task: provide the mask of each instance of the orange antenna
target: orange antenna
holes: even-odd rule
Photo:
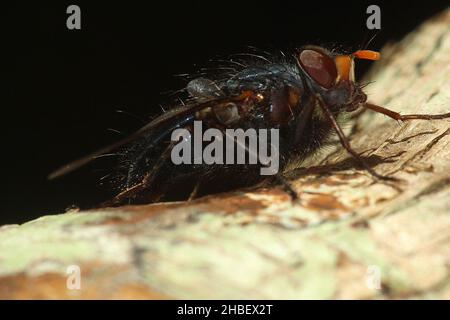
[[[352,54],[352,56],[360,59],[373,60],[379,60],[381,57],[380,53],[375,51],[367,50],[358,50]]]
[[[335,61],[338,73],[340,77],[340,79],[345,80],[349,80],[351,70],[352,66],[352,61],[350,56],[346,55],[339,55],[341,56],[336,56]]]

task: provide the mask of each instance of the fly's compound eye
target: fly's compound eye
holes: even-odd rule
[[[328,55],[324,53],[311,49],[306,49],[300,52],[299,58],[299,62],[304,71],[318,84],[324,88],[331,88],[335,82],[337,77],[337,71],[335,63],[333,59]]]

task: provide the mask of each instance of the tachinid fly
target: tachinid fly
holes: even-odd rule
[[[377,51],[359,50],[351,54],[337,53],[318,46],[303,46],[290,56],[269,59],[259,55],[251,55],[251,62],[229,60],[230,72],[220,73],[191,80],[185,89],[189,97],[123,140],[69,164],[51,174],[50,179],[67,173],[112,150],[121,149],[125,155],[119,166],[117,177],[123,187],[108,205],[132,202],[152,202],[161,200],[186,199],[205,194],[254,185],[263,181],[278,180],[295,199],[296,194],[282,176],[283,168],[293,161],[298,162],[316,151],[328,141],[330,137],[336,134],[344,148],[376,179],[392,179],[378,174],[352,149],[339,124],[347,113],[363,108],[375,111],[396,120],[441,119],[450,117],[450,113],[438,115],[402,115],[382,107],[366,102],[367,97],[354,77],[354,59],[378,60],[381,56]],[[201,120],[204,128],[215,128],[221,131],[228,129],[277,129],[279,133],[279,173],[273,176],[260,176],[259,164],[186,164],[176,165],[171,162],[170,154],[174,147],[171,134],[176,128],[185,128],[191,132],[195,121]]]

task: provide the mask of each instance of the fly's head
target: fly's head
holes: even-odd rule
[[[348,55],[342,54],[334,54],[321,47],[315,46],[307,46],[302,48],[298,52],[297,61],[305,80],[307,86],[310,91],[321,96],[325,103],[334,111],[345,111],[350,112],[356,110],[365,103],[367,99],[366,95],[355,81],[354,68],[354,58],[373,60],[377,60],[381,57],[378,52],[367,50],[360,50]]]

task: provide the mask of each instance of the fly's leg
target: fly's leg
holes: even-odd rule
[[[200,177],[197,181],[187,200],[187,201],[191,201],[195,199],[197,195],[201,185],[203,181],[203,177]]]
[[[170,156],[170,153],[174,144],[172,141],[166,148],[163,152],[158,160],[153,166],[151,170],[147,173],[145,175],[142,181],[130,187],[116,195],[113,199],[107,202],[102,204],[102,206],[113,205],[122,203],[125,199],[130,199],[146,189],[151,186],[158,172],[165,163]]]
[[[275,178],[282,186],[284,190],[288,193],[291,198],[292,201],[298,201],[299,199],[299,197],[297,193],[292,187],[290,183],[280,174],[276,174]]]
[[[385,115],[393,119],[398,121],[419,120],[434,120],[441,119],[450,118],[450,113],[434,115],[422,114],[417,114],[401,115],[401,114],[383,107],[376,105],[368,103],[366,103],[364,107],[371,110]]]
[[[320,95],[315,95],[318,101],[321,108],[331,123],[337,134],[343,147],[357,160],[358,160],[363,167],[373,176],[378,179],[383,180],[397,181],[397,179],[390,177],[384,176],[379,174],[370,167],[359,155],[351,146],[349,142],[335,118],[328,107],[327,107],[325,103]]]

